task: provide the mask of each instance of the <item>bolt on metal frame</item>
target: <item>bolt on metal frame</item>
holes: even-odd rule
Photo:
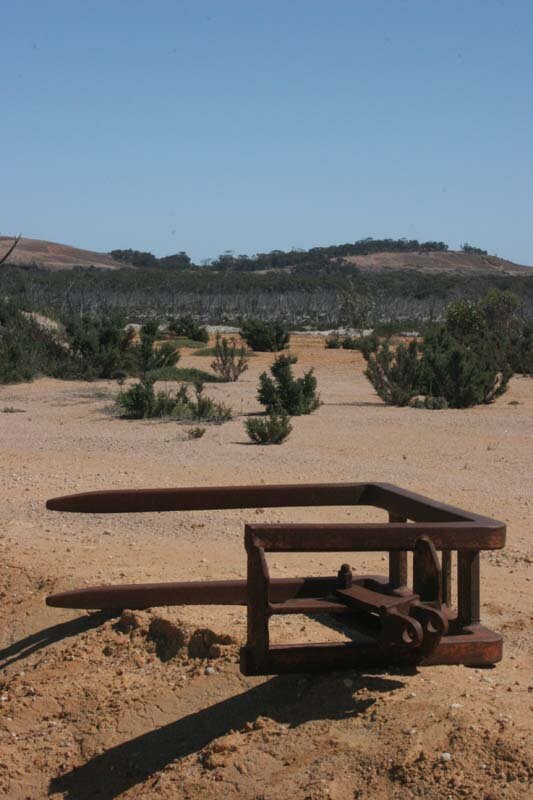
[[[323,671],[370,666],[448,664],[489,665],[502,659],[502,637],[480,624],[480,551],[503,548],[507,529],[504,523],[450,506],[386,483],[346,483],[207,487],[191,488],[99,491],[51,499],[46,503],[49,510],[88,513],[121,513],[269,507],[372,506],[388,511],[389,522],[344,524],[250,524],[245,526],[245,546],[247,554],[247,580],[241,580],[89,587],[47,597],[50,606],[96,609],[146,608],[162,605],[246,605],[248,617],[247,645],[241,649],[241,669],[244,674],[265,674]],[[335,576],[292,578],[269,578],[266,553],[297,552],[382,552],[389,552],[388,576],[356,576],[345,563]],[[362,639],[339,643],[270,645],[269,621],[274,614],[328,614],[339,618]],[[457,611],[451,608],[452,551],[457,551]],[[413,552],[413,588],[408,587],[407,553]]]

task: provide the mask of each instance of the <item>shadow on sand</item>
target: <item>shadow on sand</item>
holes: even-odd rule
[[[65,800],[113,800],[132,787],[146,780],[171,762],[198,751],[215,739],[242,727],[262,714],[294,728],[307,721],[319,719],[342,719],[356,716],[373,704],[374,700],[359,700],[353,697],[354,689],[346,686],[342,680],[331,675],[326,676],[308,677],[309,682],[304,698],[298,699],[298,689],[302,676],[277,676],[251,689],[111,748],[82,765],[52,780],[50,786],[50,792],[64,793]],[[400,680],[375,676],[358,675],[357,687],[365,686],[375,692],[389,692],[404,686]]]
[[[22,639],[0,650],[0,670],[54,643],[98,627],[108,620],[116,616],[116,612],[101,611],[89,615],[85,615],[50,627]]]

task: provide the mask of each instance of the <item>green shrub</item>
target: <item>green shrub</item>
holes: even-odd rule
[[[201,325],[190,315],[184,315],[170,321],[168,329],[177,336],[192,340],[194,342],[207,343],[209,340],[209,334],[206,327]]]
[[[144,378],[125,390],[120,392],[116,401],[118,408],[122,410],[125,417],[132,419],[143,419],[167,417],[171,417],[179,421],[191,421],[195,420],[220,424],[232,418],[232,410],[224,404],[217,402],[203,394],[204,387],[202,383],[195,383],[195,395],[192,399],[189,395],[188,387],[184,384],[175,391],[160,391],[156,393],[154,389],[154,380],[150,378]]]
[[[278,413],[285,412],[291,416],[295,416],[312,413],[320,404],[320,399],[316,392],[317,382],[312,369],[305,373],[303,377],[295,379],[293,374],[292,365],[297,363],[297,356],[279,355],[271,368],[272,378],[265,373],[260,374],[260,383],[258,393],[258,399],[265,407],[268,413],[274,412]]]
[[[251,441],[257,444],[281,444],[288,437],[292,430],[292,426],[290,423],[290,417],[284,412],[278,413],[272,412],[264,418],[251,418],[245,421],[245,425],[247,433]]]
[[[415,340],[408,345],[401,343],[394,350],[388,341],[367,355],[363,354],[367,362],[365,374],[372,384],[377,394],[386,403],[391,405],[404,406],[408,405],[413,398],[421,393],[420,387],[419,346]]]
[[[472,337],[462,342],[450,335],[445,326],[428,333],[423,342],[413,341],[408,345],[401,343],[394,350],[388,341],[368,355],[365,374],[379,395],[388,405],[407,406],[417,397],[416,406],[428,408],[464,408],[491,402],[506,391],[512,371],[506,362],[505,352],[501,342],[488,335]]]
[[[520,332],[511,336],[509,340],[508,354],[510,366],[515,373],[527,375],[533,375],[533,325],[526,324]]]
[[[198,420],[209,421],[218,424],[231,420],[232,416],[232,412],[231,408],[222,403],[217,402],[203,394],[204,386],[202,382],[196,382],[194,386],[195,394],[195,399],[187,401],[192,413],[192,419]]]
[[[156,393],[154,389],[154,379],[144,378],[127,389],[120,392],[116,401],[118,407],[123,411],[123,415],[130,419],[146,419],[171,416],[178,400],[167,392],[161,391]]]
[[[426,336],[422,348],[422,355],[420,365],[420,387],[423,393],[433,397],[443,397],[451,408],[463,408],[490,403],[506,391],[512,371],[507,363],[503,345],[498,339],[487,334],[471,338],[462,343],[449,334],[446,328],[442,328]]]
[[[325,345],[326,349],[340,349],[342,345],[341,336],[337,333],[328,336],[325,340]]]
[[[13,383],[29,381],[40,375],[59,377],[69,376],[73,368],[72,357],[67,347],[62,344],[55,333],[45,328],[10,302],[0,301],[0,383]]]
[[[379,338],[373,331],[371,334],[355,337],[346,336],[342,342],[342,349],[356,350],[362,353],[365,358],[369,357],[370,353],[375,352],[379,344]]]
[[[331,336],[326,339],[326,348],[331,349],[338,349],[357,350],[367,355],[376,350],[379,343],[379,338],[373,331],[371,334],[352,337],[347,335],[342,337],[337,333]]]
[[[221,376],[224,381],[231,382],[237,381],[241,374],[248,369],[248,358],[246,349],[242,345],[239,349],[235,338],[229,341],[217,334],[215,346],[215,359],[211,365],[213,371]]]
[[[252,350],[266,352],[278,352],[288,347],[290,337],[288,327],[281,321],[265,322],[261,320],[253,319],[248,319],[243,322],[241,332],[242,337]]]
[[[125,320],[118,316],[75,315],[64,319],[65,335],[72,357],[71,377],[86,379],[108,379],[121,372],[131,374],[135,372],[136,362],[136,349],[133,344],[134,330],[126,327]]]
[[[446,311],[446,327],[449,333],[457,339],[462,340],[466,337],[481,335],[486,330],[486,319],[478,303],[473,302],[465,299],[460,299],[448,304]]]
[[[137,367],[138,373],[141,379],[149,376],[154,380],[156,371],[174,367],[180,358],[179,351],[169,342],[165,342],[157,348],[156,343],[158,332],[158,325],[157,321],[150,321],[143,325],[140,332],[140,343],[135,349],[135,353],[137,360]]]

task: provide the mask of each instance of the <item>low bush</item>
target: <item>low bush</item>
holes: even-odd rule
[[[131,328],[127,328],[125,320],[119,316],[75,315],[64,319],[65,337],[72,359],[70,377],[88,380],[97,378],[108,379],[121,372],[131,374],[136,372],[137,356],[137,349],[134,345],[135,331]]]
[[[519,358],[519,347],[512,337],[512,331],[517,329],[517,323],[513,316],[516,310],[515,302],[504,292],[492,292],[480,303],[474,304],[464,300],[456,301],[448,306],[445,325],[428,327],[422,342],[413,341],[408,345],[401,343],[393,349],[388,341],[363,354],[367,361],[366,375],[379,395],[386,403],[402,406],[411,404],[426,408],[463,408],[490,403],[505,392],[513,372],[513,356]]]
[[[232,412],[231,408],[208,397],[203,394],[204,388],[203,383],[197,381],[194,385],[195,399],[187,399],[186,405],[191,413],[191,419],[197,420],[201,420],[218,424],[231,420],[232,416]]]
[[[24,313],[13,304],[0,300],[0,383],[13,383],[30,381],[39,375],[46,375],[54,377],[66,377],[71,374],[73,367],[71,352],[59,339],[55,332],[45,328],[29,315]]]
[[[217,334],[215,346],[215,359],[211,365],[214,372],[221,376],[224,381],[231,382],[237,381],[241,374],[248,369],[248,358],[246,348],[238,346],[235,338],[229,341]]]
[[[511,368],[516,373],[526,375],[533,375],[533,325],[525,324],[521,331],[510,336],[509,341],[508,355]]]
[[[280,413],[272,412],[263,418],[251,418],[245,421],[245,425],[248,436],[253,443],[260,444],[280,444],[290,435],[292,428],[289,415],[283,412]]]
[[[442,328],[425,337],[422,347],[422,356],[420,366],[420,387],[426,395],[445,399],[450,408],[464,408],[492,402],[506,391],[512,372],[501,344],[496,338],[488,335],[474,337],[464,342],[459,341],[449,334],[446,328]]]
[[[261,320],[253,319],[248,319],[243,322],[241,331],[241,335],[251,349],[255,351],[270,352],[278,352],[288,347],[290,338],[288,327],[281,321],[265,322]]]
[[[158,333],[158,325],[157,321],[150,321],[143,325],[140,332],[140,342],[134,351],[137,362],[137,370],[138,374],[141,379],[148,378],[155,380],[157,371],[174,368],[180,358],[180,352],[169,342],[165,342],[159,346],[156,345]]]
[[[300,378],[295,378],[291,366],[297,362],[297,356],[280,355],[275,361],[271,368],[272,377],[268,376],[266,372],[260,375],[260,383],[258,393],[258,399],[265,407],[268,413],[279,413],[284,412],[291,416],[297,416],[311,413],[319,407],[320,399],[316,392],[317,382],[312,369],[307,372]]]
[[[339,334],[335,333],[325,338],[325,345],[326,349],[340,349],[342,346],[342,340]]]
[[[392,348],[389,342],[379,346],[375,351],[366,355],[367,365],[365,373],[380,398],[388,405],[407,406],[414,397],[423,393],[420,386],[420,367],[419,362],[420,356],[418,342],[414,341],[407,345],[400,343],[396,349]]]
[[[220,424],[233,418],[231,408],[208,397],[203,394],[204,388],[201,382],[196,383],[194,398],[190,398],[188,387],[184,384],[176,391],[163,391],[155,392],[154,387],[155,380],[149,378],[144,378],[127,389],[120,392],[116,400],[117,407],[122,411],[124,416],[130,419],[173,418],[179,421],[202,421]]]
[[[168,326],[168,330],[176,335],[193,341],[194,342],[207,343],[209,340],[209,334],[206,327],[201,325],[190,315],[184,315],[170,321]]]
[[[367,355],[376,350],[379,343],[379,338],[373,331],[371,334],[352,337],[347,335],[342,337],[337,333],[326,338],[325,345],[327,349],[338,349],[357,350]]]

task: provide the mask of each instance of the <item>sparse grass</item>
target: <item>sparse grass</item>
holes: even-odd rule
[[[160,381],[204,382],[222,382],[221,378],[211,373],[195,368],[191,368],[164,367],[149,372],[148,376],[151,380]]]
[[[2,408],[2,413],[25,413],[25,409],[21,409],[11,406],[7,406]]]

